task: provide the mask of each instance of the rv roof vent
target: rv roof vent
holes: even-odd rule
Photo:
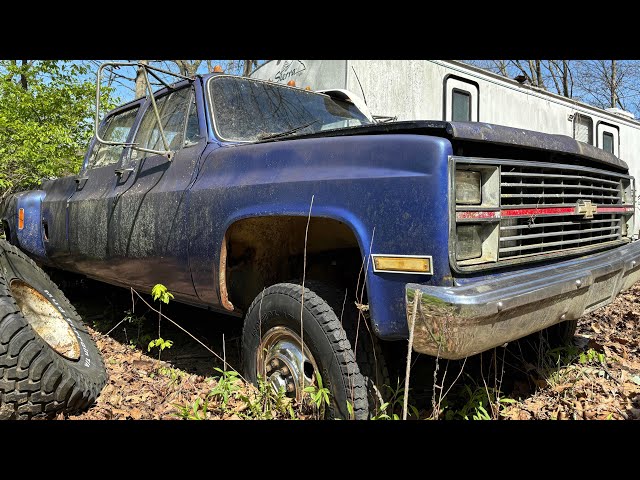
[[[633,113],[624,110],[619,108],[606,108],[605,110],[608,112],[624,117],[631,119],[635,119],[635,117]]]

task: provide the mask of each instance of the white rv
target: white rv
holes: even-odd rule
[[[252,77],[286,84],[293,80],[296,86],[315,90],[344,89],[362,97],[374,118],[405,120],[423,119],[485,122],[556,134],[563,134],[611,152],[629,164],[631,175],[640,180],[640,124],[632,114],[619,109],[602,109],[527,85],[473,66],[455,61],[423,60],[270,60],[252,73]]]

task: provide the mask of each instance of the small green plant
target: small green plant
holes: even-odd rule
[[[208,409],[208,401],[198,397],[192,404],[182,405],[173,404],[177,411],[175,414],[176,417],[186,420],[205,420]]]
[[[171,294],[163,284],[156,284],[152,289],[151,293],[154,301],[160,300],[162,303],[168,304],[170,299],[174,298],[173,294]]]
[[[395,389],[388,385],[383,385],[389,392],[389,397],[388,401],[382,403],[371,418],[373,420],[400,420],[404,402],[404,386],[400,384],[399,378]],[[408,403],[408,416],[419,420],[419,413],[416,407]]]
[[[468,384],[464,384],[462,389],[457,396],[455,403],[455,407],[447,401],[443,402],[444,419],[449,420],[454,420],[458,419],[467,420],[490,420],[498,417],[500,412],[510,404],[517,403],[516,400],[502,396],[502,392],[497,389],[477,384],[474,380],[470,378],[476,387],[472,389]]]
[[[221,401],[221,409],[224,411],[228,405],[229,399],[237,393],[242,387],[242,383],[238,372],[232,370],[228,371],[216,367],[215,370],[221,374],[217,379],[216,385],[211,391],[209,395]]]
[[[158,313],[158,338],[149,342],[148,347],[148,352],[152,347],[152,345],[158,347],[158,359],[161,359],[161,352],[166,348],[170,348],[173,344],[173,342],[169,340],[163,340],[161,334],[162,307],[162,303],[168,304],[170,300],[174,298],[173,294],[171,294],[163,284],[156,284],[152,289],[151,293],[154,301],[160,301]]]
[[[148,344],[147,350],[149,351],[153,348],[158,348],[160,352],[164,350],[165,348],[169,349],[173,345],[173,341],[171,340],[165,340],[162,338],[156,338],[158,339],[151,340]]]
[[[472,414],[472,419],[475,420],[491,420],[491,417],[482,404],[482,402],[478,402],[478,405],[475,406],[475,413]],[[465,417],[466,420],[468,420],[468,417]]]
[[[247,406],[246,412],[242,416],[246,418],[262,419],[267,420],[278,418],[298,419],[293,408],[291,399],[287,397],[283,386],[276,392],[272,385],[259,376],[257,389],[253,390],[246,394],[241,394],[237,397]]]
[[[167,367],[160,367],[157,371],[158,374],[170,379],[170,384],[177,383],[187,374],[182,371],[178,369]]]
[[[599,364],[606,367],[606,358],[604,353],[597,352],[593,349],[590,349],[585,352],[580,353],[579,360],[579,364]]]
[[[353,405],[348,399],[347,401],[347,410],[349,415],[349,419],[354,419],[355,417]]]
[[[319,416],[323,411],[325,406],[328,406],[330,403],[330,393],[328,388],[324,387],[320,373],[316,371],[316,375],[317,385],[311,385],[303,389],[304,392],[309,394],[314,405],[317,413]]]

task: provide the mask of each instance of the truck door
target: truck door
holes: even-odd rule
[[[69,256],[61,261],[72,264],[71,268],[89,274],[99,275],[108,256],[107,234],[112,217],[112,201],[117,178],[115,173],[123,153],[123,147],[118,145],[107,145],[96,142],[85,167],[75,180],[75,189],[67,201],[68,243]],[[101,127],[101,137],[108,141],[124,142],[128,140],[139,109],[139,105],[114,113],[104,121]]]
[[[161,283],[174,293],[191,296],[196,296],[189,269],[187,231],[187,192],[197,173],[196,165],[206,145],[206,127],[203,120],[203,106],[197,106],[194,87],[189,83],[186,87],[161,94],[155,98],[163,131],[172,153],[171,160],[167,156],[127,148],[123,161],[120,175],[113,188],[114,196],[114,214],[108,230],[110,258],[109,274],[119,279],[126,278],[127,283],[142,288],[150,288],[157,283]],[[137,132],[133,141],[140,147],[153,150],[164,150],[161,131],[152,105],[149,100]]]

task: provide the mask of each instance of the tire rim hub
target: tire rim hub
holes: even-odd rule
[[[318,369],[314,358],[303,344],[301,338],[292,330],[283,326],[276,326],[267,331],[262,338],[258,351],[258,359],[257,364],[258,374],[265,378],[276,392],[282,388],[287,396],[301,402],[303,398],[304,388],[314,384],[316,373]]]
[[[46,298],[38,291],[22,280],[13,280],[10,285],[11,293],[25,319],[39,336],[53,349],[62,356],[71,360],[78,360],[80,356],[80,344],[70,325],[60,311]]]

